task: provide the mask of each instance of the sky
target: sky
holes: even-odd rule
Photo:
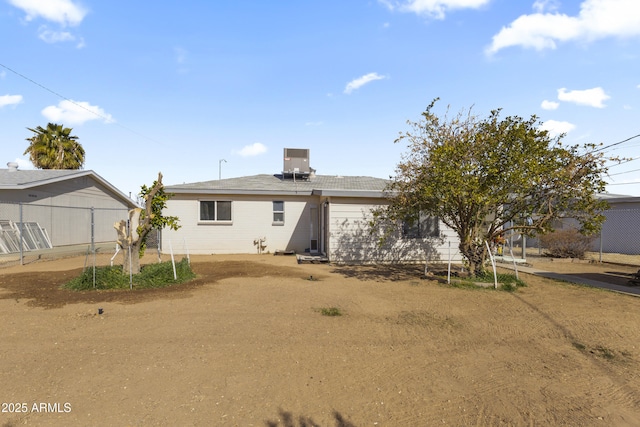
[[[4,158],[0,164],[17,161],[21,169],[32,169],[26,150],[31,129],[51,122],[70,126],[87,153],[84,168],[92,170],[134,199],[142,184],[151,185],[161,171],[165,186],[283,171],[283,148],[309,148],[311,166],[321,175],[346,175],[390,178],[407,147],[393,141],[409,128],[407,121],[416,121],[433,99],[440,98],[434,110],[440,114],[469,110],[482,117],[499,108],[504,116],[536,117],[552,135],[564,133],[565,144],[603,144],[607,155],[627,159],[621,164],[610,163],[607,192],[640,197],[640,0],[283,0],[271,3],[264,0],[152,2],[80,0],[0,0],[0,144]]]

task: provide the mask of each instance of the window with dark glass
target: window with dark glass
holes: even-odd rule
[[[410,239],[417,238],[440,237],[439,222],[437,217],[428,216],[422,213],[417,216],[406,218],[402,223],[402,237]]]
[[[231,221],[232,217],[231,211],[232,201],[200,201],[200,221]]]

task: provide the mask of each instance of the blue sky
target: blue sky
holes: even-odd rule
[[[441,98],[436,110],[443,113],[448,105],[454,113],[470,107],[480,116],[502,107],[504,115],[537,116],[551,132],[566,132],[565,142],[614,144],[640,134],[640,0],[389,0],[315,1],[299,0],[268,2],[262,0],[154,2],[75,0],[0,0],[0,108],[2,163],[17,161],[23,169],[33,168],[24,153],[31,128],[53,122],[71,127],[86,151],[86,169],[92,169],[127,194],[136,194],[142,184],[151,184],[161,170],[166,185],[209,180],[282,171],[283,148],[310,148],[310,164],[321,174],[390,177],[406,148],[393,142],[400,132],[408,130],[406,120],[417,120],[433,98]],[[608,154],[636,159],[610,168],[608,192],[640,196],[640,136],[606,150]]]

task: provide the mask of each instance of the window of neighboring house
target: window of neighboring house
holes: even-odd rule
[[[435,237],[440,237],[439,222],[438,218],[425,215],[421,213],[418,218],[407,218],[402,223],[402,236],[409,239]]]
[[[232,218],[232,201],[200,201],[200,221],[225,222],[231,222]]]
[[[284,225],[284,201],[273,201],[273,225]]]

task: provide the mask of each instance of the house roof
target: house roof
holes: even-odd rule
[[[389,181],[381,178],[357,176],[313,175],[306,179],[283,179],[282,175],[261,174],[257,175],[176,185],[165,186],[165,191],[177,194],[243,194],[266,195],[308,195],[331,196],[364,197],[372,197],[377,198],[384,197],[384,190]]]
[[[634,196],[616,194],[606,193],[600,193],[597,197],[601,199],[613,202],[624,201],[640,201],[640,197]]]
[[[101,184],[118,199],[122,201],[132,208],[137,207],[137,204],[106,180],[92,170],[55,170],[51,169],[23,170],[0,169],[0,190],[19,190],[28,189],[86,176],[91,177]]]

